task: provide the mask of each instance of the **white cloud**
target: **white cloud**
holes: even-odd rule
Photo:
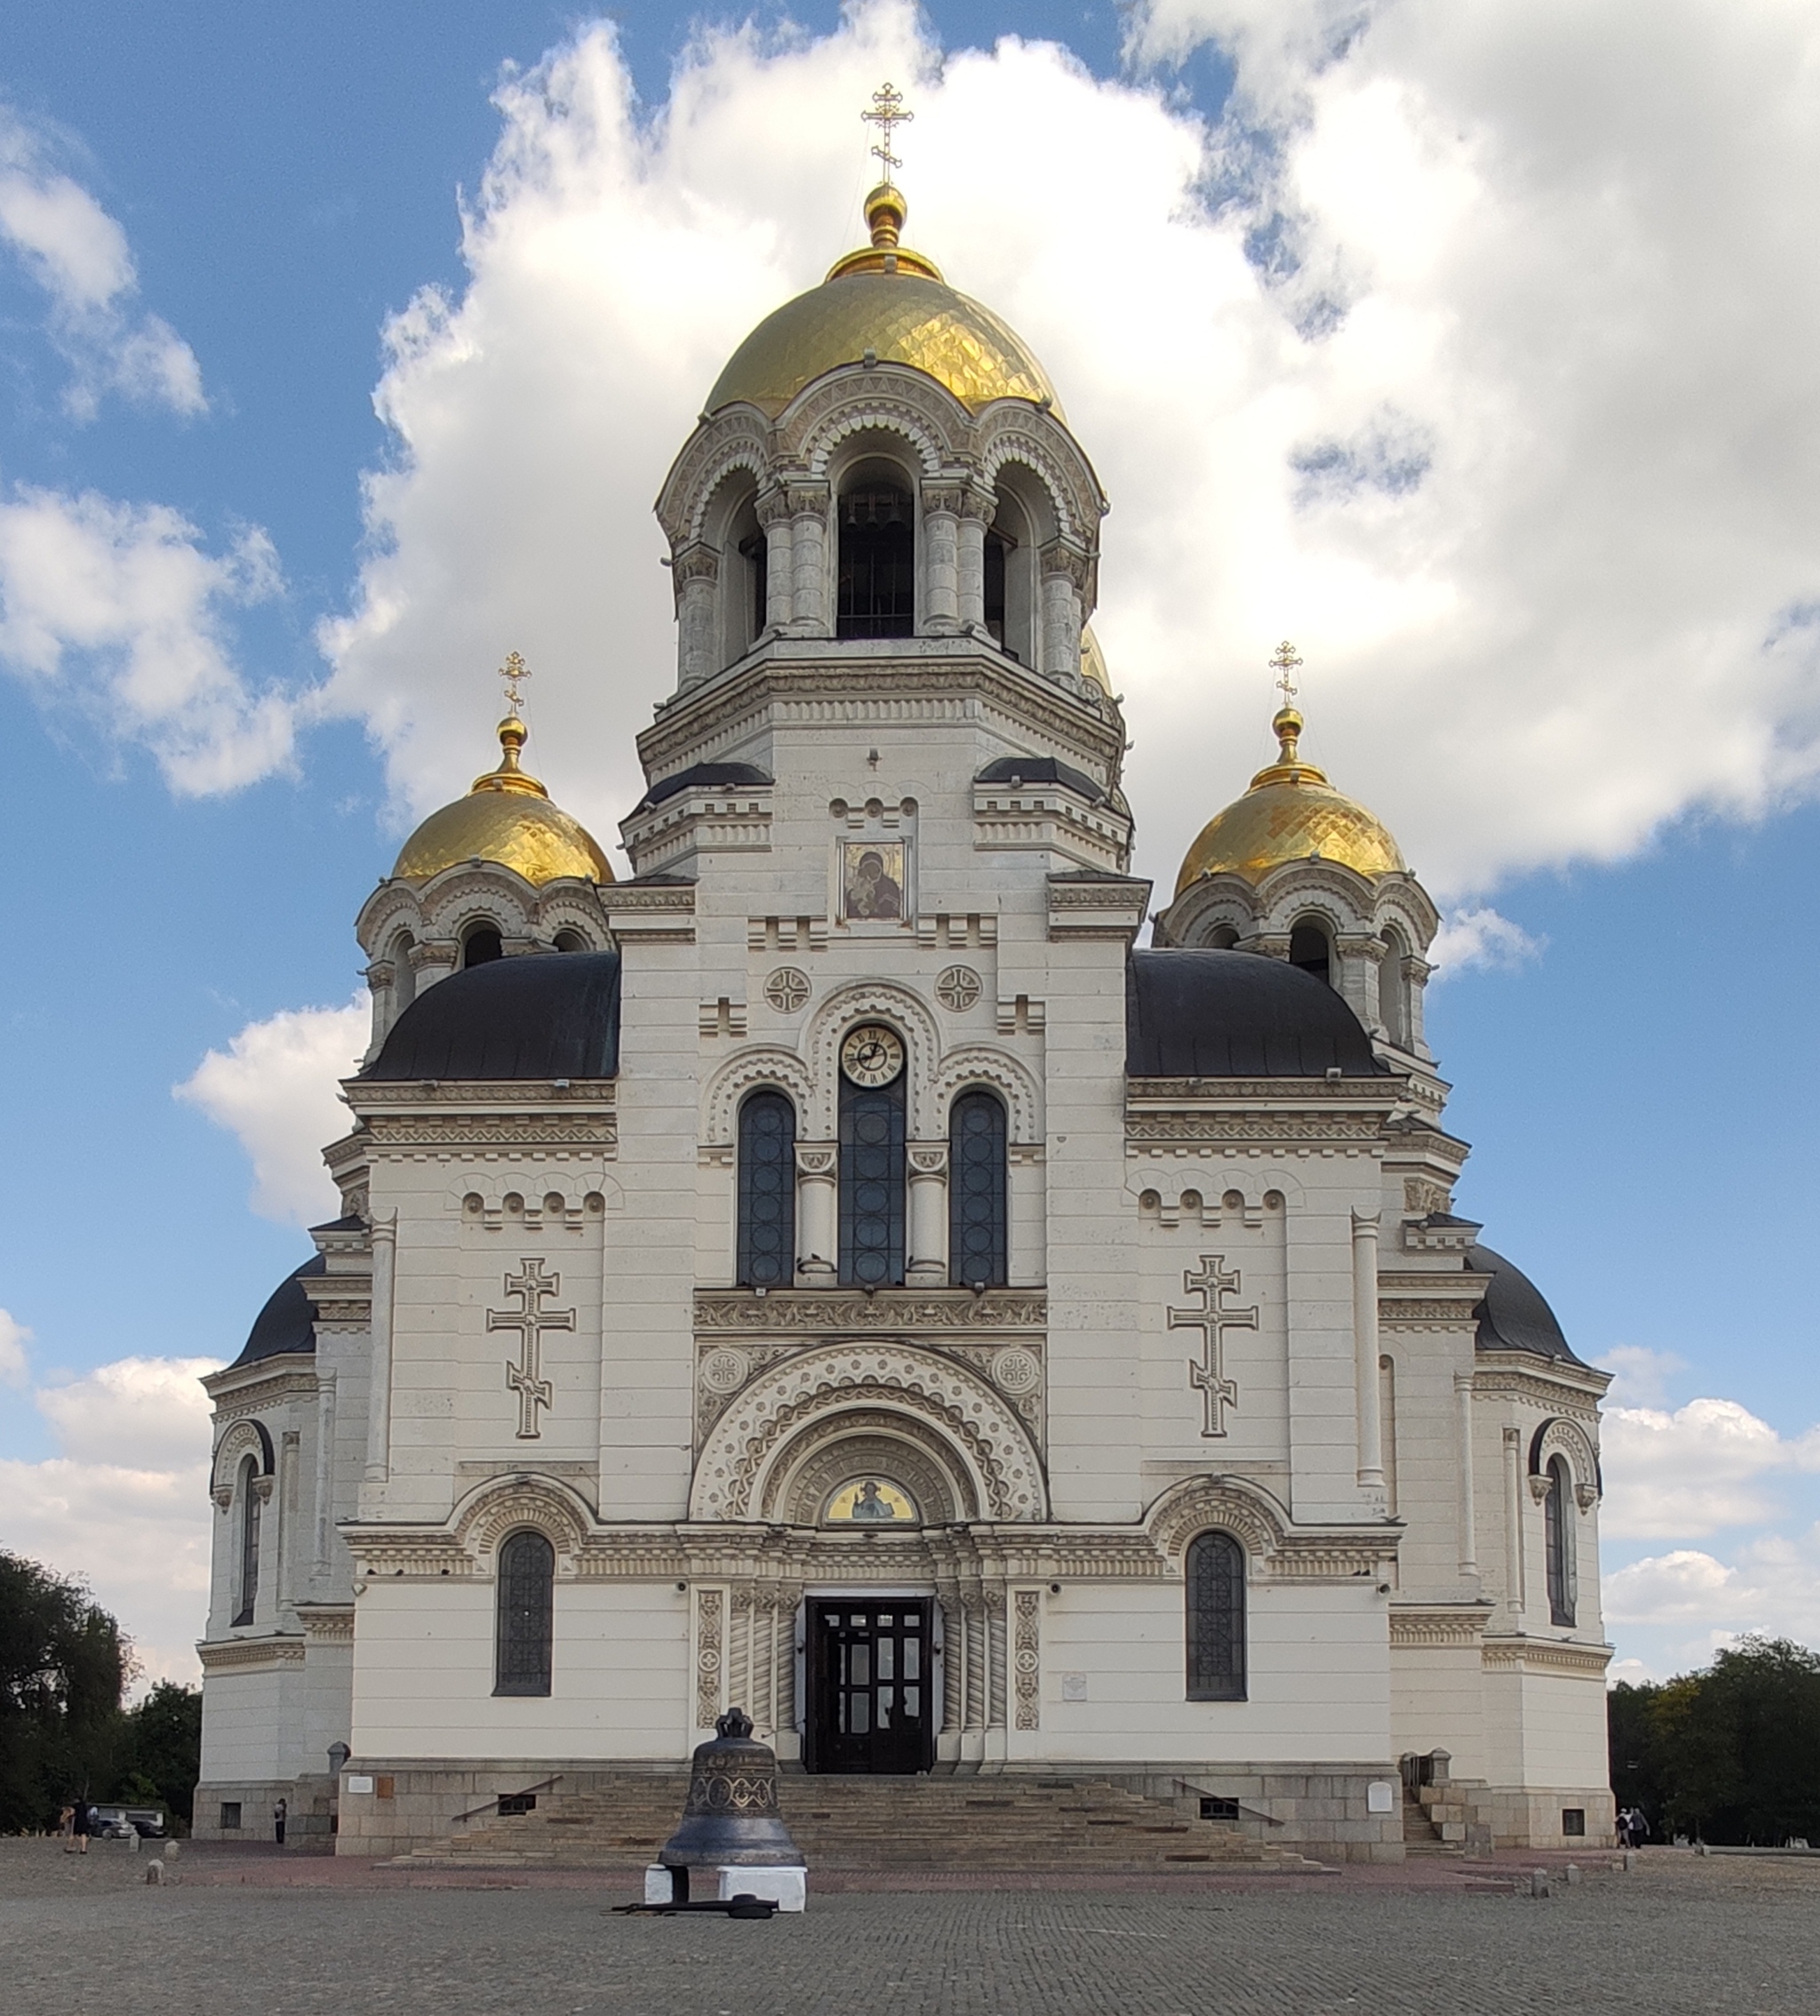
[[[1605,1577],[1604,1612],[1608,1621],[1623,1628],[1625,1640],[1643,1643],[1654,1655],[1636,1662],[1654,1678],[1706,1662],[1716,1649],[1749,1634],[1787,1636],[1809,1645],[1820,1644],[1820,1524],[1799,1534],[1763,1536],[1739,1548],[1730,1562],[1696,1549],[1680,1549],[1635,1562]]]
[[[322,1164],[322,1148],[347,1132],[350,1119],[338,1095],[339,1080],[353,1074],[369,1037],[370,1010],[360,996],[346,1007],[285,1011],[243,1028],[224,1052],[210,1050],[191,1077],[172,1090],[238,1138],[254,1166],[253,1209],[267,1218],[306,1223],[328,1218],[338,1209],[337,1193]]]
[[[1449,978],[1473,969],[1512,969],[1540,956],[1545,945],[1517,924],[1488,906],[1464,906],[1447,912],[1427,955],[1439,978]]]
[[[190,348],[159,316],[134,311],[138,275],[124,229],[87,189],[47,164],[44,139],[0,107],[0,242],[9,245],[49,300],[49,333],[75,373],[65,393],[66,407],[78,419],[92,419],[105,393],[117,392],[136,402],[192,415],[206,409],[198,364]]]
[[[705,32],[656,117],[636,105],[608,28],[594,26],[499,93],[505,130],[465,228],[468,283],[457,299],[426,292],[393,323],[379,404],[398,451],[366,484],[371,545],[352,613],[323,630],[338,705],[368,720],[412,810],[450,796],[485,756],[494,664],[515,645],[538,666],[533,745],[558,796],[607,834],[638,792],[630,737],[670,683],[672,612],[648,505],[723,359],[748,328],[854,239],[866,166],[854,109],[884,74],[913,90],[918,121],[906,140],[912,239],[1021,329],[1048,364],[1112,495],[1099,625],[1138,738],[1130,780],[1149,871],[1164,876],[1214,804],[1239,789],[1268,741],[1267,650],[1287,630],[1303,647],[1310,752],[1388,819],[1426,881],[1456,894],[1533,864],[1619,856],[1688,807],[1752,815],[1811,785],[1816,769],[1820,424],[1805,393],[1820,335],[1820,76],[1811,12],[1763,0],[1638,9],[1626,0],[1396,0],[1339,9],[1280,0],[1157,0],[1137,22],[1149,54],[1216,33],[1236,52],[1240,94],[1210,156],[1227,208],[1209,212],[1203,128],[1156,92],[1093,80],[1064,52],[1012,42],[939,60],[903,0],[871,0],[826,38]]]
[[[27,1383],[29,1374],[26,1347],[33,1332],[5,1310],[0,1308],[0,1384],[20,1387]]]
[[[1768,1484],[1776,1478],[1820,1471],[1820,1426],[1789,1439],[1734,1400],[1698,1397],[1672,1412],[1650,1407],[1614,1407],[1606,1412],[1602,1430],[1602,1453],[1608,1492],[1600,1524],[1608,1539],[1698,1538],[1726,1527],[1757,1524],[1777,1516],[1781,1503]]]
[[[274,596],[281,586],[275,548],[262,529],[248,528],[222,556],[205,551],[197,529],[172,508],[20,486],[0,502],[0,663],[29,684],[44,700],[76,707],[116,740],[141,743],[153,753],[172,788],[187,796],[231,790],[289,764],[292,744],[293,701],[278,692],[255,690],[235,661],[228,612]]]
[[[191,1683],[198,1676],[193,1645],[205,1624],[212,1509],[207,1492],[211,1435],[209,1402],[198,1382],[220,1360],[126,1358],[60,1386],[39,1388],[33,1397],[59,1443],[60,1454],[45,1460],[0,1460],[0,1532],[10,1549],[85,1580],[132,1639],[147,1682],[167,1676]]]
[[[1606,1399],[1608,1408],[1661,1408],[1667,1404],[1669,1381],[1677,1374],[1688,1370],[1688,1362],[1673,1353],[1657,1351],[1646,1347],[1620,1345],[1609,1348],[1597,1362],[1616,1375]]]

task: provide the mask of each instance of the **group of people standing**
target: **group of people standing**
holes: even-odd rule
[[[1648,1824],[1640,1810],[1634,1807],[1620,1808],[1616,1815],[1616,1829],[1618,1846],[1628,1849],[1640,1847],[1648,1841],[1649,1835]]]

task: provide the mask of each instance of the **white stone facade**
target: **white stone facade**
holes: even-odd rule
[[[1241,1076],[1128,1075],[1127,965],[1151,892],[1130,876],[1120,710],[1082,665],[1103,501],[1087,458],[1051,411],[1008,398],[973,411],[919,371],[874,362],[818,378],[775,420],[736,405],[698,428],[659,500],[679,599],[680,684],[639,744],[653,793],[624,823],[634,881],[531,886],[485,861],[379,889],[361,915],[375,1000],[374,1057],[409,1032],[393,948],[409,943],[413,996],[452,982],[463,929],[485,916],[511,958],[615,948],[619,961],[617,1071],[588,1077],[356,1076],[347,1087],[355,1128],[327,1151],[347,1215],[316,1235],[324,1267],[299,1277],[314,1330],[210,1380],[220,1420],[200,1834],[236,1802],[248,1831],[283,1793],[299,1834],[370,1852],[438,1836],[459,1812],[557,1773],[675,1765],[733,1703],[788,1765],[815,1758],[812,1607],[851,1596],[930,1604],[929,1765],[942,1772],[1091,1771],[1173,1796],[1232,1798],[1315,1855],[1400,1858],[1403,1817],[1370,1812],[1365,1787],[1437,1750],[1476,1837],[1558,1845],[1566,1811],[1608,1839],[1597,1534],[1599,1374],[1564,1354],[1478,1338],[1489,1282],[1449,1198],[1466,1149],[1447,1135],[1419,1009],[1435,912],[1418,884],[1314,861],[1195,884],[1157,924],[1157,946],[1233,945],[1283,959],[1292,920],[1318,910],[1331,929],[1337,987],[1387,1068]],[[905,1252],[901,1273],[873,1289],[841,1278],[842,1040],[876,1027],[902,1045]],[[861,476],[915,500],[913,634],[839,636],[841,499]],[[770,1087],[794,1111],[794,1268],[770,1290],[738,1283],[741,1101]],[[950,1261],[951,1113],[973,1087],[1001,1101],[1005,1129],[1003,1278],[956,1286]],[[1203,1533],[1230,1534],[1242,1553],[1242,1699],[1187,1698],[1185,1553]],[[555,1548],[547,1692],[499,1692],[499,1549],[526,1532]],[[918,1513],[889,1527],[830,1520],[830,1492],[858,1476],[886,1480]],[[897,870],[884,915],[849,915],[867,848]],[[987,535],[1007,556],[1002,604],[987,621]],[[257,1590],[245,1616],[248,1497],[259,1499]]]

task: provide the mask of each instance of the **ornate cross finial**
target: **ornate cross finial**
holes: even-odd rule
[[[889,183],[895,181],[895,172],[902,164],[892,149],[893,128],[914,120],[914,113],[904,108],[903,95],[889,81],[873,94],[873,108],[862,112],[862,120],[881,128],[881,142],[869,149],[882,164],[884,180]]]
[[[1281,643],[1269,662],[1280,674],[1274,684],[1281,692],[1286,707],[1292,701],[1298,689],[1293,680],[1293,672],[1303,665],[1304,661],[1296,652],[1293,644],[1286,639]]]
[[[531,668],[517,651],[513,651],[498,672],[505,684],[507,700],[513,717],[520,717],[522,711],[521,683],[531,676]]]

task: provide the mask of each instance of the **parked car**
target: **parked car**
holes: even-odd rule
[[[106,1804],[98,1807],[97,1834],[102,1839],[123,1840],[133,1837],[159,1840],[165,1838],[167,1828],[166,1816],[161,1809],[140,1807],[132,1808],[119,1804]]]

